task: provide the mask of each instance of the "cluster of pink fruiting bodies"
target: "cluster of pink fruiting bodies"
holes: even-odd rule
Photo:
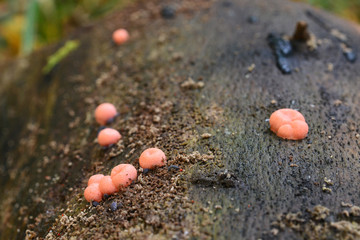
[[[132,182],[137,179],[137,170],[132,164],[121,164],[114,167],[111,172],[110,176],[105,176],[102,174],[98,174],[94,175],[89,178],[87,187],[84,192],[85,199],[89,202],[93,201],[100,202],[105,194],[110,195],[129,186]],[[151,169],[157,167],[164,166],[166,163],[166,157],[163,151],[157,148],[148,148],[140,155],[139,162],[140,166],[145,169]],[[97,122],[101,125],[105,125],[110,120],[117,116],[117,112],[115,106],[109,103],[103,103],[98,106],[95,111],[95,117]],[[116,143],[121,139],[121,135],[117,130],[110,128],[105,128],[98,133],[98,143],[102,146],[108,146]]]
[[[112,169],[110,176],[105,176],[102,174],[97,174],[90,177],[88,181],[88,185],[84,192],[85,199],[90,202],[91,201],[95,201],[100,202],[104,194],[110,195],[130,185],[133,180],[136,180],[137,176],[137,171],[133,165],[129,164],[120,164]]]
[[[303,139],[307,136],[309,128],[307,124],[303,115],[299,112],[295,110],[291,109],[280,109],[271,114],[269,121],[270,123],[270,129],[278,136],[285,139],[294,140],[299,140]]]

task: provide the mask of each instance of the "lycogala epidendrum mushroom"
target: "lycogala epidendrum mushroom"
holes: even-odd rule
[[[101,125],[105,125],[113,120],[117,115],[118,114],[116,109],[114,105],[110,103],[101,103],[95,110],[95,118],[97,122]]]
[[[166,157],[163,151],[157,148],[151,148],[147,149],[143,152],[142,153],[139,159],[139,163],[142,168],[146,169],[150,169],[154,168],[158,166],[164,166],[166,163]]]
[[[97,174],[90,177],[88,181],[88,185],[84,192],[85,199],[89,202],[95,201],[100,202],[105,194],[110,195],[130,185],[133,181],[137,179],[137,171],[133,165],[129,164],[120,164],[113,168],[111,172],[111,176],[105,176],[101,174]]]
[[[115,144],[121,139],[121,135],[120,134],[117,130],[110,128],[105,128],[99,132],[97,139],[99,144],[102,146],[106,147],[110,145]]]
[[[111,172],[111,178],[114,185],[117,189],[121,189],[130,185],[132,181],[136,180],[137,178],[137,171],[133,165],[129,164],[120,164],[113,168]]]
[[[104,176],[101,180],[99,184],[99,188],[101,192],[104,196],[104,194],[110,195],[116,192],[117,192],[118,189],[115,186],[110,176]]]
[[[270,117],[270,129],[278,136],[285,139],[295,140],[299,140],[303,139],[307,136],[308,130],[308,125],[305,121],[304,116],[299,112],[295,110],[291,109],[279,109],[273,113]]]
[[[105,176],[102,174],[96,174],[92,176],[91,176],[88,181],[88,186],[94,183],[100,183],[100,180]]]
[[[115,44],[119,45],[124,44],[127,40],[128,42],[129,36],[129,34],[127,30],[125,29],[118,29],[114,31],[112,37]]]
[[[89,202],[93,201],[100,202],[102,199],[102,194],[99,188],[99,183],[93,183],[87,187],[84,192],[85,199]]]

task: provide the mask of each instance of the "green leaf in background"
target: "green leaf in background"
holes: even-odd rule
[[[50,72],[55,66],[57,64],[68,55],[73,51],[79,47],[79,41],[75,40],[70,40],[66,42],[64,46],[57,50],[53,55],[49,56],[47,60],[47,64],[43,69],[43,73],[46,74]]]
[[[100,16],[106,13],[107,12],[111,11],[113,9],[117,6],[125,5],[127,3],[132,1],[130,0],[121,0],[123,1],[115,0],[109,0],[104,3],[100,4],[98,4],[98,6],[93,8],[90,13],[91,18],[95,18]]]
[[[26,54],[27,54],[31,53],[34,47],[36,35],[37,23],[37,19],[38,5],[37,0],[31,0],[28,2],[28,6],[26,12],[25,23],[24,30],[22,36],[21,49],[21,53]]]
[[[347,18],[352,20],[360,22],[360,0],[307,0],[309,3],[313,5],[327,10],[335,13],[339,15]]]
[[[0,48],[0,61],[10,56],[15,56],[21,54],[29,54],[37,48],[48,44],[57,42],[70,32],[76,30],[79,26],[83,26],[108,12],[120,9],[131,2],[135,2],[137,0],[0,0],[0,37],[1,41]]]

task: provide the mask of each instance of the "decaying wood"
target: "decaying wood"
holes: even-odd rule
[[[1,156],[1,189],[0,239],[42,238],[85,239],[171,239],[359,239],[360,170],[360,62],[348,62],[342,52],[341,43],[355,51],[360,40],[359,27],[304,5],[283,0],[191,1],[184,0],[171,2],[153,1],[140,1],[90,27],[79,30],[70,38],[80,40],[80,46],[61,62],[48,74],[44,75],[41,70],[46,64],[46,58],[57,50],[63,43],[35,53],[31,56],[1,66],[0,88],[1,130],[0,146]],[[88,176],[97,173],[108,174],[112,167],[122,162],[131,163],[138,167],[137,159],[144,149],[152,146],[163,148],[168,158],[168,166],[175,165],[179,167],[161,168],[146,173],[140,170],[139,180],[126,191],[115,194],[96,207],[89,206],[82,196]],[[291,36],[298,21],[307,21],[310,32],[316,35],[318,45],[315,51],[297,47],[288,59],[294,70],[291,75],[283,75],[276,66],[272,50],[265,39],[271,32]],[[301,141],[288,141],[280,139],[269,130],[268,119],[271,113],[280,108],[298,109],[305,117],[310,129],[307,138]],[[119,108],[120,115],[111,126],[122,132],[123,140],[111,149],[103,150],[95,142],[98,126],[93,119],[93,111],[98,103],[111,101]],[[118,27],[126,27],[132,35],[130,42],[122,46],[112,46],[110,35]],[[160,11],[165,4],[176,9],[176,15],[171,18],[161,18]],[[335,29],[346,35],[346,41],[339,40],[328,28]],[[309,12],[326,23],[326,28],[307,14]],[[111,210],[113,201],[120,207],[115,211]]]
[[[292,39],[300,41],[306,41],[310,39],[310,34],[307,29],[308,27],[307,23],[303,21],[299,21],[296,25],[296,28],[294,33],[292,37]]]

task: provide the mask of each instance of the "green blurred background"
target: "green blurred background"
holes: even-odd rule
[[[85,25],[93,19],[99,17],[108,12],[119,8],[132,0],[0,0],[0,60],[9,57],[31,53],[34,49],[50,43],[56,42],[69,32],[79,26]]]
[[[7,58],[31,53],[34,49],[57,41],[63,37],[69,32],[79,26],[84,25],[108,12],[119,8],[125,4],[133,0],[0,0],[0,61]],[[360,22],[360,0],[296,0],[299,1],[308,2],[317,7],[323,8],[336,14],[354,21]]]
[[[303,0],[304,2],[308,2],[313,5],[317,7],[322,8],[331,12],[333,12],[338,15],[353,21],[360,23],[360,0]]]

